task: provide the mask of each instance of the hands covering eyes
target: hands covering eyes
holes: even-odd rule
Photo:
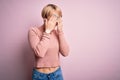
[[[45,32],[49,33],[54,29],[56,28],[54,27],[57,27],[57,31],[62,31],[62,25],[63,27],[62,22],[62,21],[61,17],[56,16],[58,15],[53,14],[49,19],[44,19],[45,28]]]

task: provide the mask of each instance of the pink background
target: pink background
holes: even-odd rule
[[[70,46],[70,54],[67,58],[62,57],[61,60],[62,68],[65,80],[120,80],[120,0],[0,0],[0,80],[31,80],[31,72],[33,64],[34,58],[29,47],[27,39],[27,33],[30,26],[36,25],[40,25],[43,23],[40,14],[41,10],[46,4],[50,3],[54,3],[61,7],[61,8],[63,12],[63,16],[64,30],[66,38]]]

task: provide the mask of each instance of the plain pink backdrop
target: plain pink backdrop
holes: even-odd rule
[[[31,80],[31,72],[33,64],[34,58],[32,53],[29,47],[28,42],[27,35],[29,27],[33,26],[34,25],[41,25],[43,22],[40,13],[42,9],[45,5],[49,3],[53,3],[57,5],[62,8],[63,14],[63,18],[64,32],[67,40],[70,46],[70,54],[67,58],[61,57],[62,62],[61,63],[64,76],[65,80],[120,80],[120,0],[0,0],[0,80]]]

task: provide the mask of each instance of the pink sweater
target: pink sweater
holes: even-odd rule
[[[43,27],[37,28],[39,27],[31,27],[28,31],[28,38],[30,45],[32,49],[35,54],[35,67],[53,67],[60,66],[60,62],[59,55],[60,57],[59,53],[60,53],[64,56],[67,56],[69,52],[69,47],[65,39],[64,34],[61,30],[61,32],[58,32],[55,30],[51,32],[53,33],[49,34],[44,32]]]

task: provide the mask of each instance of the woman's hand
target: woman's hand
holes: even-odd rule
[[[56,24],[56,17],[55,16],[51,16],[50,19],[44,19],[45,28],[45,32],[49,33],[55,28]]]
[[[57,30],[59,32],[61,32],[63,27],[62,20],[62,18],[60,18],[58,19]]]

